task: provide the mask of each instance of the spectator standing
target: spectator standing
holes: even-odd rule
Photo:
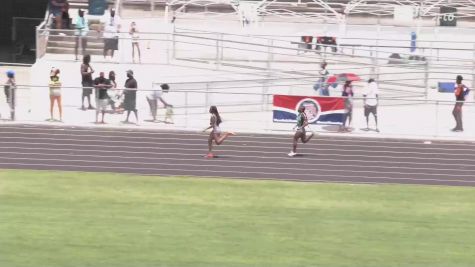
[[[110,50],[110,58],[112,59],[114,55],[114,51],[118,49],[119,35],[120,27],[120,22],[118,17],[114,9],[110,9],[110,14],[105,14],[103,17],[102,22],[104,26],[103,30],[104,46],[103,55],[106,60]]]
[[[79,44],[81,41],[82,53],[84,57],[87,46],[87,35],[89,30],[89,26],[87,18],[85,15],[83,10],[79,9],[78,12],[78,17],[76,18],[75,25],[75,59],[78,60],[78,52]]]
[[[115,72],[114,71],[110,71],[108,77],[111,85],[112,93],[109,89],[109,93],[108,93],[110,98],[109,102],[111,106],[111,107],[114,111],[114,113],[119,113],[123,112],[122,107],[122,91],[117,89],[116,76]]]
[[[109,80],[105,78],[105,76],[104,72],[100,72],[100,76],[95,79],[94,82],[94,86],[96,89],[97,102],[96,117],[96,123],[99,123],[99,114],[100,112],[102,116],[101,122],[100,123],[104,124],[105,123],[104,119],[105,113],[109,104],[109,100],[108,89],[112,87],[112,86]]]
[[[62,122],[62,104],[61,93],[61,89],[62,83],[61,85],[59,74],[60,74],[60,70],[55,68],[53,68],[50,73],[49,93],[50,97],[50,117],[49,121],[55,121],[54,116],[54,103],[56,102],[58,107],[59,113],[60,118],[59,121]]]
[[[369,114],[373,114],[375,121],[376,127],[375,131],[379,133],[378,122],[377,113],[378,99],[379,91],[378,86],[374,79],[368,79],[368,83],[363,93],[364,101],[364,114],[366,118],[366,125],[367,125],[366,129],[368,132],[369,128]]]
[[[329,86],[327,82],[326,82],[328,78],[329,72],[326,68],[328,63],[324,62],[320,65],[321,69],[319,70],[320,80],[320,95],[323,96],[329,96]]]
[[[127,73],[127,79],[125,83],[124,98],[124,108],[127,112],[126,119],[123,123],[129,123],[129,118],[131,111],[133,111],[135,115],[137,124],[138,124],[138,112],[136,108],[136,104],[137,82],[133,75],[134,75],[132,70],[129,70],[125,73]]]
[[[89,104],[88,109],[94,109],[94,108],[91,103],[91,98],[93,83],[92,77],[92,73],[94,73],[94,71],[90,65],[90,59],[91,61],[90,55],[85,55],[83,58],[83,63],[82,63],[80,71],[81,71],[82,83],[83,90],[82,91],[82,104],[81,108],[82,110],[86,110],[85,106],[84,105],[84,99],[87,98]]]
[[[153,122],[158,122],[157,117],[158,101],[160,101],[168,111],[168,108],[172,108],[173,106],[166,102],[162,97],[164,92],[168,92],[169,88],[168,84],[160,84],[160,89],[156,90],[152,90],[146,97],[149,104],[150,110],[153,118]]]
[[[456,78],[455,90],[454,90],[456,101],[454,108],[452,113],[454,117],[456,122],[456,126],[452,130],[452,131],[457,132],[461,132],[463,131],[462,110],[466,95],[469,93],[469,89],[462,83],[463,79],[464,78],[460,75],[459,74]]]
[[[352,120],[353,100],[354,94],[353,89],[352,82],[353,81],[350,80],[346,81],[343,87],[342,97],[345,97],[345,113],[343,117],[343,123],[340,127],[339,131],[341,132],[345,131],[349,131]],[[347,119],[348,121],[348,126],[346,123]]]
[[[6,73],[7,79],[4,86],[4,92],[7,104],[8,104],[10,110],[11,120],[14,120],[14,111],[15,95],[16,87],[15,72],[12,70],[8,70]]]
[[[132,57],[134,64],[135,62],[135,48],[136,48],[138,53],[139,63],[141,63],[141,55],[139,43],[139,36],[137,26],[135,22],[132,22],[130,26],[129,34],[130,34],[132,42]]]

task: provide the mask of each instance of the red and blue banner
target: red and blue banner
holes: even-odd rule
[[[298,96],[278,95],[274,95],[273,102],[273,122],[296,122],[299,107],[305,106],[305,112],[307,116],[309,124],[343,124],[343,116],[345,112],[345,99],[338,97],[318,97]]]

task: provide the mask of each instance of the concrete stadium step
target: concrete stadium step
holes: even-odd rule
[[[71,42],[75,43],[75,36],[73,35],[68,35],[64,36],[58,35],[50,35],[48,41],[51,42],[66,42],[64,43]],[[88,35],[87,37],[88,43],[103,43],[103,39],[99,37],[96,35]]]
[[[74,54],[74,48],[64,47],[48,47],[46,50],[47,53],[54,54]],[[87,47],[86,52],[87,54],[96,55],[103,55],[103,49],[99,49]],[[81,50],[79,47],[79,52],[81,52]]]
[[[49,41],[48,43],[48,47],[57,47],[70,48],[74,48],[75,46],[75,42],[54,41]],[[104,45],[103,42],[98,43],[96,42],[89,42],[88,40],[88,47],[94,49],[103,49]]]

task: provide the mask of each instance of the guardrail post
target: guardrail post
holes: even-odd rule
[[[221,32],[220,37],[221,43],[220,58],[220,62],[224,60],[224,46],[223,44],[224,36]]]
[[[425,97],[426,101],[428,99],[429,85],[429,63],[430,59],[429,59],[425,62],[424,71],[424,77],[425,93]]]
[[[435,104],[435,109],[436,107],[435,114],[435,137],[438,137],[438,133],[439,121],[438,122],[439,118],[438,119],[439,115],[439,101],[437,100]]]
[[[176,57],[176,39],[175,24],[173,24],[172,39],[172,57],[175,61]]]
[[[471,90],[475,90],[475,44],[473,44],[473,48],[472,53],[473,53],[472,64],[472,79]],[[474,100],[475,98],[475,94],[472,93]]]
[[[372,64],[371,69],[371,75],[372,77],[376,77],[376,66],[377,62],[375,57],[374,54],[374,49],[375,49],[372,45],[370,48],[371,66]]]
[[[216,70],[219,70],[221,62],[220,57],[220,44],[221,46],[220,38],[219,36],[223,34],[219,34],[216,39],[216,51],[215,60]]]
[[[206,83],[205,98],[205,114],[208,110],[209,104],[209,83]]]
[[[262,91],[261,102],[262,104],[261,111],[265,111],[267,108],[267,103],[266,105],[267,100],[266,97],[268,90],[268,80],[264,80],[262,86]],[[269,75],[268,73],[267,77]]]
[[[39,59],[39,36],[38,31],[39,33],[39,28],[37,25],[35,28],[35,33],[36,39],[35,41],[36,45],[36,49],[35,53],[36,55],[36,59]]]
[[[268,52],[267,63],[266,65],[267,71],[270,71],[271,67],[271,61],[273,61],[273,41],[272,39],[268,39],[268,49],[267,54]]]
[[[188,92],[185,92],[185,128],[189,127],[188,126],[188,108],[189,110],[188,101]]]

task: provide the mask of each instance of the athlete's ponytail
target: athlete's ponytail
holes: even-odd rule
[[[214,114],[216,118],[216,125],[218,125],[219,126],[222,122],[222,120],[220,116],[216,106],[211,106],[210,109],[210,113]]]

